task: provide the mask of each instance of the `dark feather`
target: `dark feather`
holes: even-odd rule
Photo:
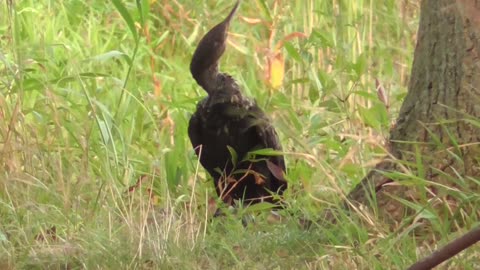
[[[228,27],[238,7],[238,1],[227,18],[213,28],[203,37],[194,53],[190,67],[192,75],[197,82],[209,95],[197,105],[197,110],[192,116],[189,123],[188,133],[193,147],[202,165],[214,179],[217,194],[228,204],[232,204],[239,199],[247,204],[265,201],[277,203],[272,197],[272,193],[282,195],[287,186],[284,175],[286,169],[283,156],[257,156],[253,159],[246,160],[248,153],[254,150],[269,148],[280,151],[282,149],[276,132],[270,120],[254,101],[246,97],[242,94],[239,86],[230,75],[218,72],[218,62],[225,50]]]

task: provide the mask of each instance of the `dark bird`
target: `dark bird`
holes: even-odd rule
[[[228,74],[219,72],[218,63],[226,47],[227,31],[234,15],[241,1],[237,1],[230,13],[223,21],[211,29],[200,41],[194,53],[190,66],[191,74],[198,84],[207,92],[208,96],[197,104],[197,110],[190,119],[188,131],[189,137],[201,164],[213,178],[217,194],[227,205],[234,205],[240,201],[246,205],[263,201],[278,204],[282,194],[287,187],[287,183],[284,177],[285,165],[283,155],[257,155],[253,157],[248,154],[254,150],[265,149],[271,149],[281,151],[281,147],[278,136],[269,119],[253,100],[243,95],[237,82]]]

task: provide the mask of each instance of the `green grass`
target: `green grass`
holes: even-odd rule
[[[368,225],[342,213],[338,226],[314,225],[307,231],[297,224],[300,218],[316,220],[322,210],[339,202],[384,154],[384,143],[404,97],[411,65],[418,21],[419,5],[408,1],[349,1],[303,0],[294,5],[285,0],[275,7],[274,1],[256,0],[244,1],[231,28],[230,42],[221,67],[236,77],[247,94],[254,97],[273,119],[286,153],[290,189],[286,196],[290,208],[277,223],[265,212],[246,209],[212,220],[212,205],[216,199],[213,185],[197,161],[187,136],[187,124],[197,102],[205,95],[190,76],[188,66],[196,43],[207,30],[221,20],[233,3],[229,1],[122,1],[26,1],[8,1],[0,10],[0,268],[23,269],[68,268],[107,269],[229,269],[401,269],[416,260],[418,254],[428,254],[434,243],[418,251],[419,244],[408,226],[393,232],[374,218]],[[282,88],[270,89],[264,75],[265,59],[276,43],[292,32],[303,32],[309,37],[289,40],[282,49],[285,59],[285,77]],[[388,110],[376,96],[375,78],[386,88],[389,99]],[[479,255],[471,251],[453,262],[466,270],[474,267],[469,257]],[[255,212],[255,221],[243,228],[240,216],[246,211]],[[432,232],[448,234],[438,219]],[[260,19],[263,23],[254,24],[252,19]],[[273,28],[276,34],[269,40]]]

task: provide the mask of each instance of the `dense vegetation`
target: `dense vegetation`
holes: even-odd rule
[[[333,229],[314,224],[307,230],[298,224],[301,219],[316,220],[322,209],[337,204],[385,153],[384,144],[406,90],[417,30],[418,4],[407,1],[348,1],[304,0],[294,4],[287,1],[244,1],[230,30],[229,45],[220,65],[240,82],[246,94],[253,97],[271,117],[282,141],[288,168],[289,189],[285,195],[289,208],[280,221],[261,209],[266,205],[242,209],[221,218],[210,219],[219,202],[210,179],[199,164],[187,137],[187,124],[196,104],[205,94],[191,78],[188,68],[193,51],[200,37],[230,11],[233,1],[148,0],[140,1],[40,1],[7,1],[0,9],[0,268],[162,268],[201,269],[222,268],[302,268],[363,269],[402,268],[416,260],[418,242],[407,225],[394,232],[373,218],[367,226],[345,216]],[[240,216],[249,213],[256,217],[244,229]],[[468,253],[459,263],[468,268]],[[442,231],[442,222],[437,220],[435,231]],[[377,88],[385,91],[379,96]]]

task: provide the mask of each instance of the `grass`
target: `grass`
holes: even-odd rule
[[[222,61],[222,69],[236,77],[247,94],[254,97],[273,119],[286,153],[290,189],[286,196],[290,207],[279,222],[260,209],[241,209],[222,218],[211,220],[212,211],[217,203],[213,185],[197,161],[187,136],[187,123],[196,103],[205,95],[190,76],[188,66],[196,43],[207,30],[223,18],[233,1],[93,1],[26,1],[9,1],[0,7],[0,205],[0,268],[5,269],[108,269],[226,269],[367,269],[404,268],[436,246],[432,243],[421,248],[408,226],[393,232],[373,217],[368,225],[342,213],[340,224],[334,227],[315,224],[307,231],[297,224],[300,218],[316,219],[323,208],[336,205],[385,153],[384,144],[406,91],[418,22],[419,5],[413,1],[386,1],[304,0],[295,5],[262,0],[244,1],[232,26],[228,49]],[[281,87],[274,87],[265,76],[269,58],[280,53],[285,60],[285,73]],[[476,266],[469,258],[478,256],[478,249],[452,261],[451,266],[471,270]],[[388,106],[377,97],[375,80],[387,90]],[[240,220],[245,212],[255,212],[255,220],[244,229]],[[445,233],[446,227],[437,218],[433,231]],[[306,38],[285,38],[295,32],[306,34]]]

